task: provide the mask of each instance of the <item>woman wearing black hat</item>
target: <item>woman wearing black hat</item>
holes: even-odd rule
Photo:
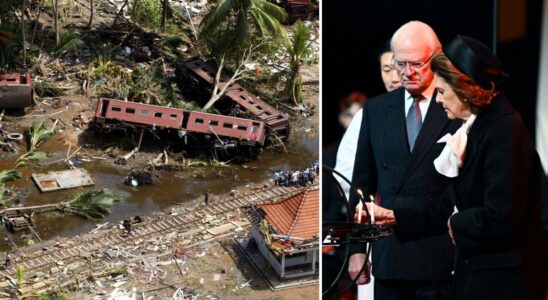
[[[497,86],[506,76],[498,59],[485,45],[469,37],[459,36],[449,44],[444,54],[433,56],[431,67],[435,75],[438,93],[436,101],[442,105],[450,119],[458,118],[464,121],[462,127],[453,135],[448,134],[439,141],[446,144],[441,154],[434,162],[437,171],[452,179],[448,189],[438,202],[435,198],[428,207],[390,210],[368,204],[369,210],[373,211],[376,225],[394,225],[395,235],[402,241],[414,240],[448,232],[455,244],[454,295],[456,300],[467,299],[513,299],[536,300],[545,299],[545,280],[544,245],[541,216],[541,166],[531,138],[520,117]]]

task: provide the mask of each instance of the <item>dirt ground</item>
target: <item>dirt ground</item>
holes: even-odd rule
[[[148,273],[134,273],[129,280],[123,279],[126,283],[120,287],[129,293],[134,287],[137,292],[137,299],[141,299],[143,292],[146,298],[161,299],[172,298],[179,288],[188,296],[193,295],[199,299],[213,299],[286,300],[319,299],[319,289],[318,284],[273,291],[243,255],[232,238],[227,238],[212,244],[207,249],[197,248],[196,253],[181,273],[175,264],[160,267],[166,274],[158,274],[162,279],[148,282]],[[80,290],[76,290],[65,293],[70,299],[94,299],[95,295],[84,293]],[[103,280],[106,292],[113,289],[107,287],[112,280]]]

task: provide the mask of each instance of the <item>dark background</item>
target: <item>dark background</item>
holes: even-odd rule
[[[542,9],[543,1],[535,0],[487,0],[436,1],[368,0],[324,0],[322,4],[322,117],[323,147],[332,146],[340,140],[344,131],[338,122],[339,100],[352,91],[359,91],[371,98],[386,91],[381,80],[377,55],[382,44],[390,39],[395,30],[405,23],[412,20],[419,20],[431,25],[444,45],[458,34],[471,36],[492,47],[494,36],[497,36],[496,51],[510,76],[505,89],[509,95],[513,105],[522,115],[525,123],[534,137],[536,97],[538,80],[538,72]],[[495,6],[497,10],[497,27],[493,25]]]

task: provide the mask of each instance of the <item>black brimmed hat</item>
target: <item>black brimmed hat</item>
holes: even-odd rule
[[[491,89],[493,85],[498,86],[509,76],[504,71],[502,64],[493,52],[484,44],[470,37],[459,35],[449,43],[445,50],[445,55],[453,64],[460,71],[471,78],[479,85],[486,89]]]

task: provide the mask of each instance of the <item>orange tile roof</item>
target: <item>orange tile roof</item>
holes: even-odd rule
[[[259,206],[265,213],[268,221],[276,231],[277,234],[286,235],[302,238],[306,240],[313,239],[317,239],[319,235],[319,190],[317,187],[306,191],[276,203],[267,204],[263,204]]]

